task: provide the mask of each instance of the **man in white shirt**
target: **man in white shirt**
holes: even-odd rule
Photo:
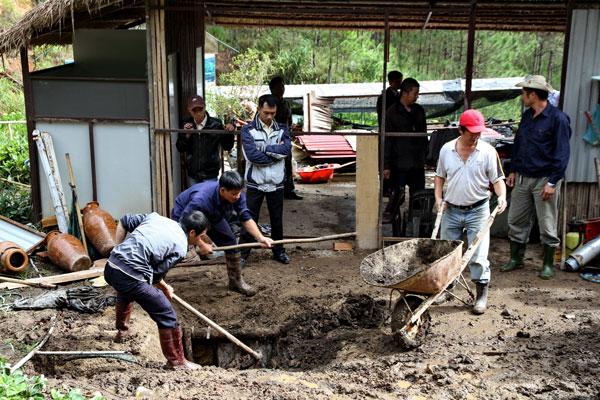
[[[490,214],[488,189],[491,182],[498,197],[499,214],[506,208],[506,192],[505,179],[497,152],[491,145],[479,140],[482,131],[486,131],[483,115],[479,111],[471,109],[462,114],[459,123],[460,137],[445,144],[441,150],[434,183],[435,189],[436,208],[439,212],[445,207],[441,228],[441,239],[460,240],[464,229],[466,229],[469,244],[474,240],[477,234],[485,224]],[[483,314],[486,309],[490,272],[488,257],[489,241],[489,231],[482,240],[477,250],[470,261],[471,280],[476,284],[477,298],[472,310],[475,315]],[[444,185],[447,181],[446,193],[442,197]]]

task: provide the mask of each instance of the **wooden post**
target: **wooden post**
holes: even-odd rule
[[[562,64],[560,89],[560,94],[558,108],[563,110],[564,98],[566,93],[565,89],[567,72],[567,68],[569,52],[570,40],[572,24],[573,12],[575,5],[575,0],[569,0],[567,4],[567,14],[566,27],[564,41],[563,57]]]
[[[25,102],[25,106],[27,127],[27,135],[29,152],[30,168],[31,195],[33,214],[33,222],[36,223],[42,220],[39,167],[37,148],[32,136],[35,129],[33,98],[31,79],[29,72],[29,64],[27,48],[23,46],[20,51],[21,64],[23,80],[23,90]]]
[[[472,0],[470,10],[470,14],[468,36],[467,61],[466,70],[465,95],[464,102],[464,106],[465,110],[466,110],[471,108],[472,92],[473,66],[474,60],[474,49],[475,33],[477,0]]]
[[[356,216],[357,246],[360,249],[377,249],[379,244],[378,235],[378,228],[379,208],[375,206],[378,202],[380,193],[379,182],[379,137],[375,136],[357,136],[356,201]]]
[[[389,22],[389,16],[387,12],[385,13],[384,32],[384,59],[383,66],[382,89],[381,128],[380,126],[378,157],[378,176],[379,186],[378,195],[377,238],[377,244],[378,248],[383,247],[383,231],[383,213],[384,209],[383,204],[383,192],[384,180],[383,176],[384,164],[384,158],[386,123],[387,99],[386,90],[387,64],[389,60],[389,43],[390,39]]]

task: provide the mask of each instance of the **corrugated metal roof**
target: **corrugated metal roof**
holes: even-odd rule
[[[19,224],[12,222],[4,217],[0,217],[0,242],[10,241],[15,243],[25,250],[29,250],[42,240],[45,236],[41,232],[37,234]]]
[[[568,182],[597,182],[597,178],[594,163],[594,157],[600,158],[600,146],[594,146],[583,140],[588,123],[583,111],[593,111],[598,103],[600,91],[600,82],[591,78],[600,74],[600,9],[591,9],[589,10],[574,10],[571,34],[570,38],[568,64],[564,95],[564,111],[570,116],[573,133],[570,141],[571,153],[566,175]]]

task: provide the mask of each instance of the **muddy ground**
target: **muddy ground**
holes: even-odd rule
[[[589,399],[600,397],[600,340],[600,301],[597,284],[582,280],[577,274],[558,271],[554,280],[542,281],[537,275],[541,260],[541,246],[532,244],[527,251],[525,268],[511,273],[500,273],[497,268],[508,259],[508,242],[493,238],[490,253],[493,272],[488,312],[479,318],[470,314],[468,308],[456,300],[429,309],[432,323],[424,344],[416,350],[404,351],[397,346],[391,334],[388,306],[389,291],[366,285],[359,275],[359,264],[368,252],[333,252],[331,242],[287,247],[293,262],[285,266],[270,259],[268,251],[254,251],[244,272],[247,281],[261,290],[253,299],[227,290],[224,264],[172,269],[167,279],[182,298],[234,333],[245,335],[245,341],[271,353],[266,369],[252,366],[249,358],[232,357],[231,348],[221,345],[219,359],[239,368],[208,366],[197,372],[175,371],[164,367],[155,325],[137,304],[132,315],[132,335],[123,345],[111,342],[114,333],[114,307],[93,315],[59,310],[57,327],[44,350],[131,350],[136,363],[102,358],[65,361],[62,357],[36,356],[22,368],[28,374],[45,374],[54,386],[69,388],[78,387],[89,393],[100,390],[108,399],[134,398],[138,388],[145,387],[147,398],[164,399]],[[329,185],[298,185],[304,200],[285,202],[285,234],[297,236],[316,236],[353,230],[354,185],[341,175]],[[46,333],[53,310],[0,312],[0,353],[14,364]],[[194,351],[199,358],[215,357],[216,352],[206,355],[206,328],[196,317],[176,304],[177,314],[188,335],[194,335]],[[23,296],[41,293],[42,289],[22,289]],[[458,295],[466,299],[464,290],[457,290]]]

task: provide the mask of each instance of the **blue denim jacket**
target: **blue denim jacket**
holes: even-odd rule
[[[531,108],[525,111],[515,137],[511,163],[511,172],[515,172],[521,175],[534,178],[549,177],[548,182],[555,184],[563,177],[568,164],[570,153],[569,140],[572,132],[569,117],[557,108],[548,103],[546,107],[537,117],[533,118],[534,112]]]

